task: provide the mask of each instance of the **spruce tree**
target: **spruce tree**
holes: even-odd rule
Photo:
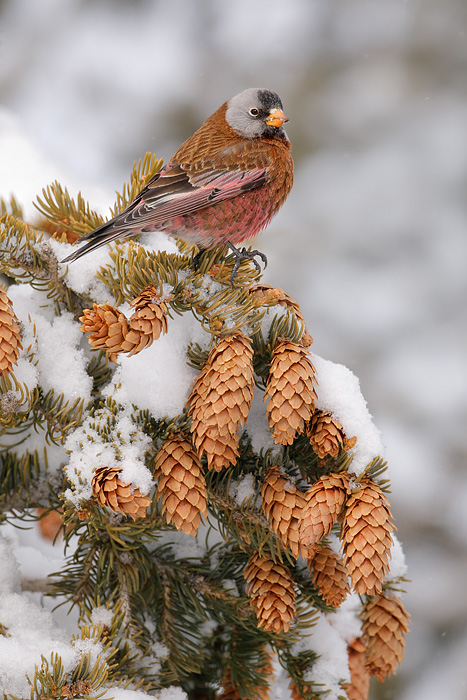
[[[1,203],[0,376],[1,397],[0,518],[36,520],[51,527],[55,541],[68,555],[64,567],[52,576],[44,592],[62,605],[79,609],[79,623],[71,643],[76,655],[43,654],[28,675],[29,690],[20,696],[3,686],[4,698],[111,698],[118,687],[161,698],[268,698],[274,683],[287,682],[291,698],[367,698],[370,674],[381,680],[396,669],[403,655],[408,618],[398,596],[404,572],[399,563],[390,568],[390,557],[397,549],[380,446],[354,377],[348,370],[311,356],[312,340],[297,302],[282,290],[263,284],[255,267],[243,261],[233,287],[230,278],[234,262],[226,247],[206,252],[195,270],[191,262],[196,250],[179,241],[174,252],[152,249],[148,240],[117,244],[68,268],[59,263],[75,241],[105,221],[82,198],[53,183],[37,199],[38,219],[27,224],[16,200]],[[134,168],[110,215],[123,210],[162,163],[149,153]],[[0,638],[5,645],[16,643],[14,631],[0,617]],[[166,391],[148,397],[152,378],[165,380]]]

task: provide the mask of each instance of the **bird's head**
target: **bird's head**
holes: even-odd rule
[[[282,103],[278,95],[270,90],[259,88],[249,88],[238,94],[227,103],[226,114],[226,120],[229,125],[236,133],[245,138],[259,138],[257,137],[279,135],[287,138],[283,125],[288,120],[283,111]]]

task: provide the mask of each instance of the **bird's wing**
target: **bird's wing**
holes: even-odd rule
[[[236,196],[257,188],[267,181],[267,168],[256,168],[249,170],[228,170],[204,169],[199,171],[189,172],[180,165],[169,162],[159,173],[155,175],[127,208],[111,220],[79,239],[78,243],[87,242],[81,248],[61,262],[71,262],[89,251],[118,238],[157,230],[164,221],[192,213],[205,207]]]
[[[239,195],[264,184],[266,177],[266,169],[257,169],[246,171],[233,170],[229,171],[208,170],[197,173],[188,173],[181,165],[169,165],[144,188],[130,207],[115,219],[114,223],[123,228],[141,227],[146,231],[166,220],[192,213],[207,206]]]

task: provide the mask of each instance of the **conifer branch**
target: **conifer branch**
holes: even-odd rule
[[[5,357],[0,384],[0,510],[2,519],[32,520],[59,508],[62,519],[56,527],[68,556],[60,570],[49,579],[24,579],[24,587],[42,592],[80,610],[80,624],[72,644],[98,645],[99,654],[82,654],[67,675],[60,655],[44,656],[31,679],[31,700],[65,697],[106,698],[106,688],[122,683],[154,693],[172,684],[184,689],[190,697],[267,699],[272,677],[271,652],[287,670],[292,697],[326,698],[327,688],[310,680],[318,654],[313,651],[313,628],[325,613],[330,619],[349,591],[349,579],[365,607],[365,631],[371,671],[380,675],[394,670],[402,656],[409,619],[397,596],[405,577],[388,571],[393,528],[387,497],[386,463],[378,455],[358,470],[352,460],[360,445],[331,411],[316,409],[316,377],[309,348],[312,342],[299,306],[285,291],[262,283],[257,268],[242,261],[233,287],[230,279],[235,260],[226,248],[207,249],[192,266],[197,248],[179,240],[177,253],[155,252],[133,240],[109,247],[109,262],[94,275],[100,291],[107,287],[113,306],[95,298],[94,288],[77,292],[54,251],[93,230],[105,221],[79,194],[74,198],[57,182],[44,189],[36,204],[41,217],[33,226],[25,223],[17,201],[0,201],[0,271],[10,283],[27,286],[41,296],[35,314],[43,308],[48,322],[67,310],[91,343],[81,367],[92,380],[91,402],[75,390],[72,399],[44,377],[40,341],[20,349],[35,330],[28,318],[20,318],[16,329],[11,302],[2,303],[0,338]],[[172,326],[186,329],[186,347],[175,349],[198,374],[192,386],[186,388],[187,403],[177,410],[156,411],[160,397],[127,400],[126,371],[136,353],[141,357],[172,341]],[[160,169],[163,161],[148,153],[134,167],[110,213],[121,212]],[[255,402],[264,390],[264,424],[256,434]],[[149,362],[147,372],[166,372],[165,362]],[[66,446],[68,464],[61,464],[57,444]],[[106,623],[94,624],[97,608],[104,608]],[[268,430],[268,445],[258,447],[258,437]],[[14,631],[0,626],[0,633],[6,641]],[[305,650],[295,643],[312,634]],[[33,370],[34,381],[25,379],[25,367]],[[62,353],[73,343],[64,335]],[[344,556],[334,551],[340,538]],[[377,617],[380,609],[386,616],[382,625]],[[386,661],[378,666],[380,649]]]

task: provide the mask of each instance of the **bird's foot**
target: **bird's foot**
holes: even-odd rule
[[[192,261],[193,268],[195,272],[199,269],[201,258],[205,250],[206,249],[200,249],[198,253],[193,256]]]
[[[258,272],[261,272],[261,268],[259,263],[255,259],[256,256],[260,257],[266,269],[267,265],[267,256],[258,250],[248,251],[245,247],[241,249],[236,248],[231,242],[227,242],[227,245],[234,255],[235,257],[235,263],[230,278],[232,286],[234,286],[234,281],[237,275],[240,264],[244,260],[249,260],[253,262]]]

